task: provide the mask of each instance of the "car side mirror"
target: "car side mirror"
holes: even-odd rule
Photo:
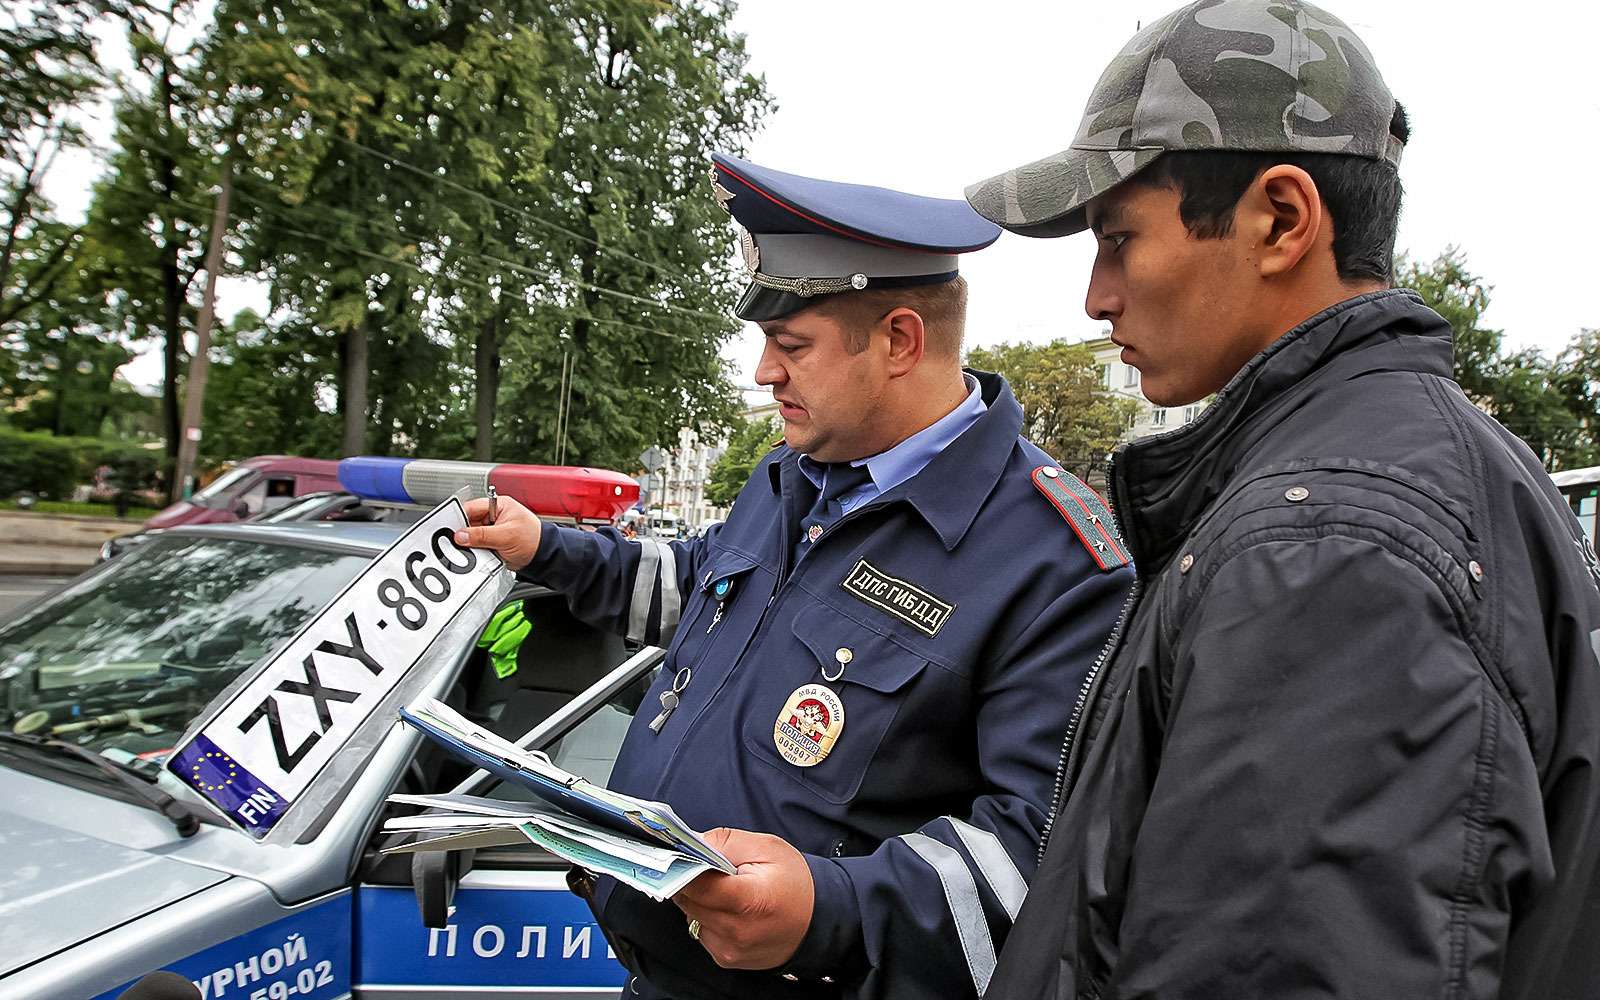
[[[454,851],[425,851],[414,854],[412,861],[412,881],[423,925],[430,928],[443,928],[447,925],[450,906],[461,879],[471,870],[475,852],[471,850]]]
[[[248,518],[251,514],[248,506],[245,502],[241,501],[233,506],[232,513],[241,520]]]

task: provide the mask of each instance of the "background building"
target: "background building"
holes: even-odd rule
[[[1121,349],[1106,336],[1085,342],[1093,353],[1098,367],[1102,386],[1109,391],[1135,401],[1140,407],[1128,429],[1125,439],[1131,440],[1163,432],[1191,422],[1211,402],[1209,398],[1188,405],[1176,407],[1164,407],[1151,403],[1142,393],[1139,370],[1120,361]]]
[[[726,434],[713,441],[701,441],[693,429],[684,428],[679,431],[676,446],[666,453],[660,469],[640,480],[649,492],[648,508],[676,516],[685,531],[692,532],[707,522],[726,518],[728,509],[710,504],[705,497],[705,490],[713,467],[728,445]],[[769,399],[745,410],[742,416],[748,421],[763,421],[777,417],[778,403]]]

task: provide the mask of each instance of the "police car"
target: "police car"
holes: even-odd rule
[[[616,997],[625,976],[585,905],[567,890],[564,863],[529,846],[461,854],[380,854],[390,792],[456,792],[515,797],[517,792],[448,758],[405,726],[383,724],[353,767],[323,769],[299,797],[318,806],[299,821],[290,839],[255,836],[224,818],[165,764],[188,730],[249,683],[256,670],[407,533],[406,516],[388,523],[304,522],[184,526],[158,533],[0,622],[0,843],[7,855],[0,884],[0,998],[112,998],[145,973],[167,968],[193,980],[202,997],[259,1000],[476,996]],[[527,638],[492,664],[476,633],[434,643],[419,688],[509,739],[546,752],[568,769],[602,782],[663,651],[631,647],[576,620],[559,595],[518,582],[498,605],[520,605]],[[371,504],[403,505],[462,485],[480,494],[488,482],[541,514],[581,522],[607,522],[637,501],[638,486],[626,477],[596,470],[369,459],[340,473]],[[332,715],[345,695],[310,676],[289,694]],[[426,544],[406,559],[428,579]],[[419,482],[432,492],[426,497],[406,493]]]

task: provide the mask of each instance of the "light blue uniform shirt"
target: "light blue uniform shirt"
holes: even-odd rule
[[[850,462],[852,466],[867,466],[872,481],[839,498],[839,503],[846,514],[913,477],[979,419],[987,410],[977,379],[963,373],[964,382],[969,391],[965,400],[945,416],[891,448],[876,455]],[[822,488],[826,465],[802,455],[798,463],[800,469],[818,490]]]

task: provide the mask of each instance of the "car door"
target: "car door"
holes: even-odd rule
[[[389,838],[377,833],[365,853],[355,894],[354,996],[398,1000],[476,995],[492,987],[496,996],[540,998],[619,996],[626,977],[585,903],[566,888],[567,863],[531,846],[446,855],[379,854]],[[520,659],[530,684],[552,684],[563,672],[578,677],[600,665],[608,667],[587,688],[552,705],[550,688],[517,687],[503,700],[540,716],[532,728],[516,733],[517,719],[503,714],[495,727],[503,737],[549,754],[559,765],[603,784],[629,724],[665,654],[658,648],[629,651],[618,641],[570,621],[563,601],[529,601],[534,636],[546,640]],[[449,782],[437,779],[425,744],[411,775],[429,780],[426,790],[521,798],[527,794],[479,771]],[[436,887],[446,886],[447,899],[418,882],[418,873],[431,863]],[[484,705],[469,689],[476,668],[469,664],[458,698]],[[430,909],[432,928],[425,923],[421,909]]]

